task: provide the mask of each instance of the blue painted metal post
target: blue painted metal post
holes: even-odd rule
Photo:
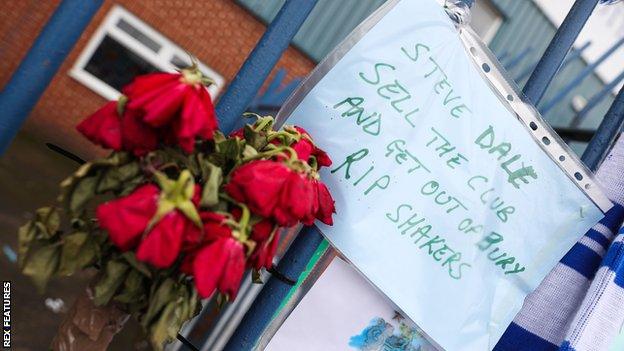
[[[288,294],[292,286],[281,280],[271,277],[266,283],[225,347],[223,351],[238,351],[251,350],[255,345],[268,325],[277,313],[282,302]],[[275,269],[291,279],[296,281],[309,262],[316,250],[324,239],[316,227],[305,227],[298,235]]]
[[[241,68],[227,90],[218,102],[216,109],[221,127],[224,131],[229,132],[236,126],[240,117],[251,102],[277,62],[281,55],[316,4],[317,0],[287,0]],[[224,350],[234,350],[239,351],[251,349],[269,323],[292,286],[272,276],[267,282],[249,310],[246,314],[226,346]],[[319,231],[314,227],[306,227],[297,236],[286,253],[277,266],[277,271],[296,281],[323,239]]]
[[[103,0],[63,0],[53,14],[0,94],[0,155],[4,152],[35,105],[88,24],[102,4]]]
[[[292,39],[316,4],[317,0],[287,0],[282,7],[240,69],[227,90],[221,97],[216,107],[216,113],[218,117],[221,129],[228,132],[235,128],[240,118],[254,98],[273,68],[289,45]]]
[[[624,86],[619,92],[615,100],[608,111],[582,156],[582,160],[592,171],[596,170],[599,165],[602,161],[624,125]]]
[[[607,59],[624,44],[624,37],[618,41],[608,50],[604,53],[594,62],[588,65],[570,82],[563,88],[557,92],[557,94],[550,100],[545,103],[540,109],[541,113],[545,114],[553,108],[560,102],[588,76],[593,73],[596,68]]]
[[[548,86],[556,74],[569,51],[599,0],[576,0],[570,11],[557,31],[552,40],[523,89],[525,96],[536,106],[543,96]]]
[[[604,86],[602,90],[594,95],[590,99],[582,109],[577,114],[573,119],[570,124],[570,128],[577,128],[580,124],[594,107],[598,105],[605,97],[611,94],[612,90],[616,88],[624,79],[624,70],[612,81],[608,84]]]

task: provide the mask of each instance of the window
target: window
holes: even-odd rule
[[[496,34],[503,21],[503,16],[499,10],[488,0],[479,0],[474,2],[474,5],[471,11],[471,26],[486,44],[492,40]]]
[[[114,100],[119,97],[121,88],[138,75],[159,71],[173,72],[177,69],[188,67],[191,63],[187,53],[141,20],[120,6],[115,6],[109,13],[88,43],[69,73],[72,77],[109,100]],[[207,88],[212,96],[216,97],[219,91],[225,84],[224,78],[213,70],[200,62],[199,66],[203,73],[213,79],[216,83]]]

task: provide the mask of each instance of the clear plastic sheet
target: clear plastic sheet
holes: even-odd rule
[[[129,317],[129,315],[117,308],[114,303],[99,307],[93,303],[92,293],[88,287],[77,299],[62,322],[51,346],[52,351],[106,351],[114,336],[123,328]]]

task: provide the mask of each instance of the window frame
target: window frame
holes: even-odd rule
[[[496,17],[491,23],[489,27],[486,32],[481,38],[484,43],[489,44],[495,37],[506,18],[506,16],[494,2],[490,0],[480,0],[477,5],[477,1],[474,6],[479,6],[485,8],[492,11],[496,16]],[[472,10],[474,11],[474,7]]]
[[[121,6],[114,5],[89,40],[68,73],[70,77],[84,85],[99,95],[109,100],[115,100],[119,98],[120,92],[96,76],[85,70],[87,64],[106,36],[111,38],[158,69],[167,72],[176,72],[176,68],[171,61],[176,56],[189,63],[189,54],[184,50],[136,16]],[[122,19],[161,46],[157,53],[135,38],[117,26]],[[198,62],[199,68],[216,82],[207,88],[214,100],[225,84],[225,79],[218,73],[203,63]]]

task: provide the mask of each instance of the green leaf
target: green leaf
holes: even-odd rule
[[[243,130],[244,136],[247,144],[254,148],[255,150],[260,151],[268,144],[268,140],[266,135],[267,134],[261,131],[256,131],[252,126],[247,124]]]
[[[263,282],[261,278],[261,274],[259,270],[253,269],[252,270],[252,282],[255,284],[263,284]]]
[[[218,130],[214,132],[213,139],[216,144],[217,144],[226,140],[226,138],[224,134],[220,131],[219,132]]]
[[[33,221],[29,221],[18,229],[18,264],[21,269],[23,269],[26,258],[29,252],[37,233],[37,230],[35,226]]]
[[[59,269],[59,275],[72,275],[76,270],[81,269],[92,263],[96,256],[97,252],[94,242],[90,240],[90,234],[83,232],[78,232],[63,236],[63,243]]]
[[[37,221],[43,224],[45,228],[45,234],[46,238],[52,237],[60,228],[60,215],[58,209],[51,207],[44,207],[36,210]]]
[[[156,322],[150,327],[150,340],[154,350],[162,350],[165,343],[173,340],[181,328],[182,324],[179,307],[175,302],[167,304],[166,306]]]
[[[142,324],[147,330],[147,328],[151,321],[164,307],[174,296],[174,286],[175,284],[172,278],[168,278],[163,281],[153,293],[150,297],[149,304],[148,308],[143,319]]]
[[[137,260],[135,255],[132,251],[127,251],[121,255],[133,268],[147,277],[150,278],[152,277],[152,274],[149,268],[146,264],[142,262]]]
[[[228,295],[222,294],[221,292],[217,292],[216,301],[216,307],[218,311],[222,310],[229,301],[229,299]]]
[[[103,275],[94,288],[94,304],[97,306],[102,306],[107,304],[124,281],[127,272],[129,268],[129,266],[122,262],[113,260],[107,262]]]
[[[131,180],[139,175],[141,170],[138,162],[131,162],[126,164],[119,167],[112,167],[106,171],[100,180],[97,187],[97,193],[103,193],[107,191],[116,191],[120,189],[127,182]]]
[[[30,276],[40,292],[42,292],[50,278],[53,276],[57,269],[59,261],[60,250],[58,245],[48,245],[39,248],[35,253],[29,256],[24,265],[23,272],[25,275]]]
[[[244,142],[237,138],[231,138],[216,144],[216,151],[224,156],[228,159],[235,160],[239,158],[243,147]]]
[[[69,196],[69,207],[70,211],[74,214],[79,214],[84,208],[88,201],[94,197],[96,193],[96,188],[98,179],[96,176],[92,176],[79,180],[75,187],[71,192]]]
[[[133,191],[141,184],[145,181],[145,178],[143,174],[140,174],[140,175],[125,182],[121,188],[119,194],[119,196],[124,196],[129,194]]]
[[[131,270],[125,279],[124,284],[121,290],[121,293],[115,296],[114,300],[123,303],[133,303],[138,304],[143,297],[145,297],[145,289],[143,283],[144,278],[143,274],[136,270]]]
[[[197,291],[193,285],[189,284],[187,288],[190,292],[188,300],[188,313],[186,317],[184,318],[189,319],[190,319],[198,315],[201,310],[201,302]]]
[[[61,194],[58,199],[74,215],[78,213],[95,192],[97,188],[97,181],[108,168],[123,165],[134,159],[129,153],[121,152],[114,152],[109,157],[105,158],[96,159],[83,165],[73,174],[61,182]],[[90,178],[92,180],[85,181]]]
[[[204,164],[208,170],[207,173],[206,181],[203,188],[200,203],[201,206],[211,207],[217,204],[219,200],[219,189],[222,183],[223,179],[222,169],[209,162],[205,161]]]

